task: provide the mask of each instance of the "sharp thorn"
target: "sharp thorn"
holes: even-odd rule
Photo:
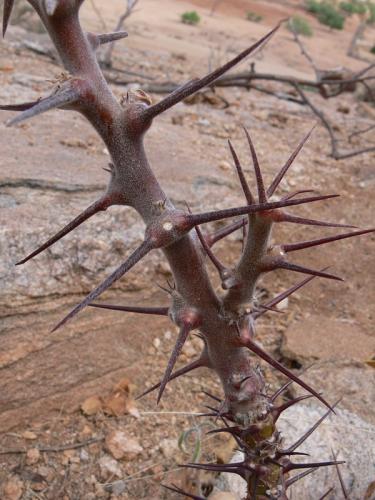
[[[342,476],[338,463],[336,463],[336,470],[339,480],[341,487],[345,500],[349,500],[350,499],[349,494],[346,488],[345,483]],[[333,458],[336,462],[337,458],[337,457],[335,453],[332,448],[332,452]]]
[[[197,233],[198,237],[205,252],[219,273],[221,275],[225,270],[225,266],[219,261],[210,248],[209,244],[208,244],[203,235],[199,227],[200,226],[195,226],[195,229]]]
[[[286,410],[290,407],[296,404],[301,401],[302,401],[310,398],[314,396],[310,394],[298,397],[292,400],[290,400],[286,402],[272,411],[274,419],[274,423],[276,423],[282,412]]]
[[[268,211],[289,206],[294,206],[338,197],[340,195],[327,195],[323,196],[317,196],[291,200],[274,202],[268,202],[263,204],[251,205],[209,212],[198,214],[187,215],[187,222],[193,226],[205,223],[237,216],[240,215],[250,214],[264,211]]]
[[[188,336],[192,329],[190,325],[183,325],[180,329],[177,340],[171,355],[161,383],[157,399],[157,405],[160,401],[166,386],[170,379],[171,374],[178,357],[179,356]]]
[[[196,369],[201,367],[208,366],[204,359],[204,355],[200,357],[200,358],[177,370],[169,377],[169,382]],[[161,381],[148,389],[142,393],[142,394],[135,398],[136,400],[140,399],[150,393],[157,389],[161,386]]]
[[[334,487],[332,487],[324,493],[323,496],[320,497],[319,500],[323,500],[328,497],[329,494],[334,491]]]
[[[283,311],[280,310],[275,307],[269,306],[265,304],[260,304],[256,307],[258,307],[266,312],[273,312],[281,314],[283,314]]]
[[[249,468],[242,463],[239,467],[237,464],[197,464],[189,463],[191,464],[181,465],[181,467],[191,468],[199,470],[204,470],[214,472],[222,473],[226,472],[231,473],[235,473],[243,477],[243,473],[240,469],[247,469]]]
[[[185,496],[194,500],[206,500],[202,497],[198,496],[187,493],[180,488],[173,484],[171,485],[173,486],[169,486],[161,483],[161,485],[162,487],[180,495]]]
[[[350,238],[356,236],[363,235],[369,233],[375,232],[375,229],[368,229],[366,230],[361,230],[332,236],[303,242],[291,244],[282,245],[283,251],[287,253],[308,248],[329,243],[343,239]]]
[[[195,416],[202,418],[203,417],[208,417],[213,418],[213,417],[217,418],[217,415],[218,414],[210,412],[212,413],[202,413]]]
[[[34,101],[17,104],[4,105],[0,105],[0,110],[9,111],[23,111],[27,110],[31,108],[40,102],[41,99],[37,99],[39,100]]]
[[[275,402],[277,398],[287,390],[293,382],[293,380],[290,380],[287,382],[282,386],[270,397],[270,401],[273,403]],[[311,364],[303,370],[302,371],[301,373],[303,374],[304,373],[314,365],[312,364]],[[310,281],[315,278],[311,277],[313,278],[308,278],[309,282]],[[307,281],[305,280],[304,280],[305,282]]]
[[[119,31],[117,32],[102,34],[97,35],[98,40],[101,46],[102,45],[107,43],[111,43],[124,38],[128,37],[128,33],[125,31]]]
[[[285,456],[310,456],[310,454],[309,453],[299,452],[287,452],[282,450],[278,450],[276,453],[277,458],[278,457]]]
[[[214,412],[215,412],[216,415],[218,415],[220,410],[217,408],[215,408],[209,405],[204,405],[204,407]]]
[[[152,250],[152,246],[148,240],[145,240],[130,256],[126,261],[122,264],[107,278],[96,288],[64,318],[54,327],[51,333],[54,332],[69,321],[79,312],[99,296],[133,267],[137,263]]]
[[[206,238],[207,244],[211,247],[216,243],[227,236],[231,234],[245,225],[246,225],[248,221],[244,218],[240,220],[228,225],[225,227],[218,230],[211,235],[208,235]]]
[[[309,274],[313,276],[316,276],[334,280],[343,281],[345,281],[343,279],[335,275],[328,273],[311,269],[306,267],[284,261],[280,261],[277,263],[275,268],[279,268],[288,270],[305,274]]]
[[[245,448],[248,450],[249,450],[249,446],[246,442],[242,442],[240,438],[235,433],[231,433],[232,436],[235,440],[239,449],[242,450]],[[224,418],[221,414],[219,418],[220,418],[224,424],[226,428],[226,429],[230,429],[230,427],[225,418]]]
[[[126,306],[122,306],[107,304],[92,303],[88,305],[91,307],[120,311],[127,312],[144,314],[151,315],[155,315],[168,316],[169,308],[167,307],[146,307]]]
[[[266,203],[267,197],[265,189],[262,175],[255,149],[248,131],[244,127],[244,131],[246,135],[250,150],[252,158],[255,173],[256,177],[258,196],[259,203]]]
[[[3,19],[2,32],[4,38],[5,36],[10,18],[14,5],[14,0],[4,0],[3,7]]]
[[[308,468],[317,468],[335,465],[339,465],[345,463],[345,461],[326,461],[326,462],[304,463],[290,463],[283,468],[284,473],[294,470]]]
[[[27,109],[21,113],[11,120],[7,122],[6,126],[12,126],[21,123],[27,119],[31,118],[55,108],[60,108],[69,104],[71,104],[77,100],[78,96],[77,92],[73,89],[69,87],[59,89],[55,94],[40,100],[32,107]]]
[[[172,293],[171,289],[169,287],[169,289],[164,286],[159,284],[160,283],[155,283],[158,288],[169,295],[173,294]]]
[[[334,410],[334,409],[338,404],[340,401],[339,399],[316,423],[309,429],[305,432],[306,433],[302,436],[291,446],[288,449],[284,450],[285,454],[290,453],[288,452],[293,452],[303,444],[307,439],[319,426]]]
[[[222,401],[219,397],[215,396],[207,391],[203,390],[202,392],[209,397],[214,400],[220,403],[222,402]]]
[[[295,150],[291,155],[285,164],[280,171],[275,177],[267,191],[267,196],[270,197],[272,196],[283,178],[288,170],[303,147],[304,145],[311,135],[315,127],[315,125],[305,137],[304,137]]]
[[[276,222],[286,222],[307,225],[340,228],[356,228],[356,226],[331,222],[319,221],[320,220],[310,219],[306,218],[287,213],[285,212],[281,214]]]
[[[69,233],[98,212],[106,210],[112,203],[108,197],[104,196],[104,197],[95,202],[91,205],[74,219],[69,223],[62,229],[33,252],[23,259],[16,263],[16,265],[20,265],[26,262],[42,252],[51,246]]]
[[[311,193],[316,191],[312,189],[309,190],[307,189],[303,190],[301,190],[295,191],[289,194],[284,197],[282,197],[282,200],[285,201],[291,199],[300,194]]]
[[[212,430],[207,432],[207,436],[208,435],[223,433],[228,433],[232,435],[233,437],[236,436],[238,437],[239,432],[240,434],[240,429],[237,427],[228,427],[224,428],[214,429]]]
[[[284,392],[288,389],[293,382],[294,381],[290,380],[282,386],[271,396],[270,400],[272,403]]]
[[[271,300],[264,305],[267,307],[274,307],[288,297],[304,286],[315,278],[317,276],[309,276],[295,285],[291,287],[284,292],[281,293]],[[267,312],[266,310],[264,311],[258,311],[253,314],[253,317],[256,319]],[[323,271],[328,268],[324,268]]]
[[[268,41],[279,28],[281,24],[280,22],[276,27],[250,47],[245,50],[233,59],[224,65],[218,68],[209,74],[202,78],[193,80],[183,85],[166,97],[154,105],[146,109],[143,114],[144,118],[151,119],[170,108],[179,102],[203,88],[211,84],[220,77],[259,48]]]
[[[243,191],[247,202],[249,206],[250,205],[255,204],[255,200],[252,194],[248,184],[245,178],[245,176],[241,165],[237,155],[234,149],[230,140],[228,140],[228,144],[231,152],[241,185]]]
[[[317,469],[315,468],[310,468],[312,469],[308,469],[308,470],[296,475],[293,477],[287,480],[285,484],[286,488],[288,488],[292,485],[298,481],[311,474],[316,472]]]
[[[334,410],[323,397],[316,391],[280,363],[267,353],[261,348],[253,341],[249,338],[247,338],[244,345],[253,352],[276,369],[295,382],[317,398],[326,406],[332,411]]]

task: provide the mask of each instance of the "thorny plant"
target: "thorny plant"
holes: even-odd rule
[[[210,432],[225,432],[231,434],[244,454],[243,461],[227,464],[189,464],[188,467],[218,472],[225,471],[237,474],[246,480],[248,487],[247,499],[286,499],[288,487],[317,468],[342,463],[335,460],[307,463],[293,462],[292,457],[303,453],[295,451],[334,409],[322,395],[264,351],[255,341],[255,321],[269,311],[276,310],[277,304],[316,277],[340,281],[334,274],[297,265],[288,259],[293,252],[370,232],[375,229],[358,230],[304,242],[276,245],[269,244],[273,224],[284,222],[327,227],[354,228],[346,225],[304,218],[288,212],[286,208],[331,199],[338,195],[313,195],[310,190],[297,191],[276,201],[274,193],[310,134],[302,140],[270,185],[266,189],[253,143],[248,132],[244,131],[255,170],[257,197],[251,192],[233,146],[229,146],[246,200],[244,206],[195,214],[175,208],[159,184],[148,162],[143,145],[144,135],[158,116],[197,91],[207,86],[266,43],[278,29],[280,25],[226,64],[202,78],[189,81],[156,104],[141,90],[127,94],[119,104],[106,82],[97,62],[96,49],[101,45],[125,37],[125,32],[97,35],[83,31],[79,22],[78,13],[83,0],[29,0],[41,18],[58,51],[68,76],[56,86],[50,95],[34,102],[12,105],[2,105],[1,109],[21,112],[7,124],[14,125],[54,108],[78,111],[91,123],[105,143],[111,156],[109,168],[110,179],[105,193],[63,229],[18,263],[23,264],[43,251],[95,214],[114,205],[130,206],[138,212],[146,226],[144,240],[123,263],[64,318],[54,329],[63,326],[88,305],[133,312],[168,316],[180,329],[162,380],[143,394],[158,389],[158,403],[169,381],[200,367],[208,367],[216,372],[222,383],[224,395],[222,400],[212,396],[218,407],[209,407],[209,415],[221,419],[223,427]],[[174,285],[170,291],[170,305],[165,307],[129,307],[93,304],[94,300],[155,249],[162,249],[173,273]],[[279,416],[287,408],[313,395],[329,408],[327,413],[289,448],[284,449],[276,425]],[[285,269],[309,276],[261,306],[254,301],[254,292],[259,276],[276,269]],[[233,232],[246,226],[242,256],[233,267],[227,268],[215,256],[212,249],[216,242]],[[289,381],[274,394],[266,394],[264,376],[249,354],[254,353],[287,377]],[[181,369],[173,370],[185,341],[195,329],[204,342],[204,348],[199,358]],[[292,382],[299,383],[309,394],[281,404],[275,403]],[[206,257],[211,260],[220,276],[224,293],[219,296],[211,284],[205,264]],[[226,227],[212,234],[205,234],[200,229],[204,223],[240,217]],[[3,30],[5,34],[15,0],[4,0]],[[290,477],[290,472],[301,469],[300,473]]]

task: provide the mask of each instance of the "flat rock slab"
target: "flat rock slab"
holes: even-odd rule
[[[344,359],[363,361],[370,358],[375,352],[375,337],[366,334],[353,322],[340,321],[340,319],[314,315],[303,319],[301,322],[293,322],[284,333],[282,348],[282,354],[289,359],[296,360],[302,362],[315,360]]]
[[[317,362],[304,373],[301,377],[311,386],[319,392],[322,392],[325,398],[332,404],[341,398],[340,406],[356,414],[362,419],[367,421],[375,426],[374,402],[375,400],[375,370],[362,362],[346,361],[327,361]],[[306,391],[299,386],[293,383],[295,397],[306,393]]]

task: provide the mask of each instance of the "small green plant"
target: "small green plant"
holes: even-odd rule
[[[289,21],[288,25],[288,29],[296,33],[307,37],[311,37],[313,35],[313,31],[310,25],[310,24],[306,19],[299,16],[293,16]]]
[[[316,0],[308,0],[306,4],[306,9],[315,15],[320,23],[328,26],[333,29],[342,30],[344,26],[345,22],[345,16],[337,9],[333,3],[327,0],[324,0],[320,2]]]
[[[186,24],[193,25],[197,25],[200,21],[201,18],[200,18],[199,14],[195,11],[187,11],[189,12],[184,12],[181,16],[181,21]]]
[[[246,14],[246,19],[253,22],[260,22],[263,18],[264,17],[252,11],[248,11]]]
[[[367,21],[366,19],[367,24],[375,24],[375,4],[371,3],[368,3],[367,7],[368,11],[368,16]]]
[[[357,0],[354,0],[350,1],[344,1],[340,2],[339,6],[342,11],[349,15],[356,14],[364,15],[367,11],[367,7],[364,3]]]
[[[316,0],[307,0],[306,3],[306,10],[314,14],[318,14],[320,9],[320,2]]]
[[[373,45],[370,50],[370,53],[375,55],[375,45]]]

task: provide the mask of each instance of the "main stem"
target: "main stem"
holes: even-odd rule
[[[118,103],[104,79],[93,50],[78,21],[78,8],[70,7],[74,0],[65,0],[53,16],[47,16],[41,7],[38,10],[56,46],[65,67],[73,77],[81,79],[84,83],[84,96],[79,102],[76,109],[85,116],[98,132],[107,147],[114,165],[114,172],[108,188],[108,194],[119,196],[125,204],[134,208],[140,215],[147,226],[160,215],[160,210],[167,210],[172,214],[176,209],[163,191],[152,171],[146,156],[143,143],[144,135],[151,124],[140,120],[140,115],[146,105],[133,96],[128,97],[123,106]],[[202,319],[200,330],[206,342],[209,367],[217,373],[222,383],[225,395],[226,409],[235,418],[248,420],[250,414],[261,412],[265,399],[260,395],[265,382],[257,369],[252,365],[248,350],[236,341],[237,330],[225,312],[222,301],[215,293],[207,273],[201,246],[196,236],[188,234],[163,250],[171,269],[177,290],[186,305],[197,310]],[[60,9],[65,9],[62,14]]]

